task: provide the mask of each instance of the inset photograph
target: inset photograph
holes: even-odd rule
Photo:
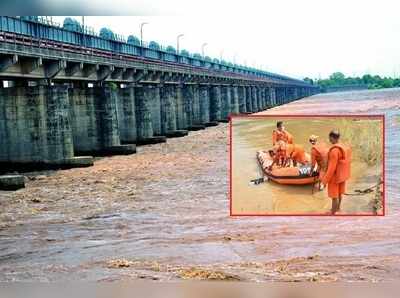
[[[231,216],[270,215],[372,215],[384,216],[384,115],[334,116],[303,116],[267,115],[265,116],[232,116],[230,124],[231,135],[230,148],[230,212]]]

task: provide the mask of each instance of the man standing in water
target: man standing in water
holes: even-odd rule
[[[341,206],[342,196],[345,192],[346,182],[350,176],[350,170],[351,150],[346,146],[340,143],[339,144],[340,134],[338,130],[332,130],[329,135],[329,139],[332,145],[328,153],[328,161],[327,170],[321,181],[324,185],[328,185],[328,196],[332,199],[332,203],[331,214],[333,215],[340,210]]]
[[[284,126],[282,121],[278,121],[276,125],[278,129],[274,130],[273,129],[272,138],[272,145],[275,146],[277,142],[282,141],[283,141],[288,144],[293,144],[293,138],[291,134],[285,130]]]

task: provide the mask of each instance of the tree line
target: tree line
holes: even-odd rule
[[[328,87],[338,87],[354,85],[365,85],[369,89],[376,89],[389,88],[400,87],[400,78],[382,77],[378,75],[374,75],[366,74],[361,77],[346,77],[343,73],[339,72],[335,72],[326,79],[312,79],[307,77],[303,80],[312,84],[316,84],[320,86],[324,89]]]

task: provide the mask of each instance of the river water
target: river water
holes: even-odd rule
[[[237,274],[243,280],[275,280],[292,273],[276,269],[270,270],[268,263],[277,260],[295,260],[306,258],[302,267],[305,279],[313,271],[323,272],[325,276],[348,280],[359,280],[360,276],[369,280],[400,278],[400,231],[399,176],[396,172],[400,164],[400,152],[398,144],[400,137],[400,123],[397,113],[400,107],[400,89],[365,92],[353,92],[318,95],[266,111],[265,114],[328,113],[384,113],[386,117],[386,198],[386,217],[230,217],[228,195],[228,126],[224,124],[203,131],[191,132],[188,137],[170,140],[165,144],[138,147],[138,154],[98,159],[93,167],[88,168],[26,174],[30,176],[25,189],[14,192],[0,192],[0,281],[38,281],[140,279],[177,280],[180,275],[176,268],[204,268]],[[119,269],[108,268],[107,261],[121,258],[136,261],[131,266]],[[243,173],[253,178],[258,169],[251,149],[253,162]],[[300,198],[302,210],[315,210],[319,204],[310,205]],[[282,202],[277,208],[284,209],[289,204]],[[261,132],[262,137],[267,141],[270,137]],[[250,146],[265,146],[261,143]]]

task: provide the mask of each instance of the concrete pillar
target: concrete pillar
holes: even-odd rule
[[[257,100],[258,104],[258,110],[260,111],[264,110],[264,101],[263,96],[262,87],[256,87]]]
[[[200,110],[201,123],[206,126],[210,126],[217,125],[217,123],[213,122],[210,121],[210,102],[209,87],[206,85],[201,85],[200,84],[199,89]]]
[[[248,113],[252,113],[253,112],[252,97],[251,87],[250,86],[246,86],[245,88],[246,96],[246,109]]]
[[[145,97],[146,97],[149,104],[148,107],[150,108],[151,114],[153,132],[154,136],[160,136],[162,135],[161,124],[161,107],[160,90],[160,86],[155,84],[146,84],[145,86],[144,84],[145,92]]]
[[[231,91],[229,86],[222,86],[221,89],[221,117],[220,121],[222,122],[226,122],[228,119],[229,115],[231,111]]]
[[[219,86],[211,86],[210,89],[210,120],[213,121],[218,121],[222,118],[221,115],[221,87]]]
[[[161,89],[160,96],[161,94],[161,130],[163,135],[166,135],[168,131],[173,131],[177,130],[176,103],[175,104],[177,94],[176,90],[176,86],[171,84],[165,84]]]
[[[265,87],[264,89],[265,103],[265,108],[268,109],[272,106],[270,94],[270,89],[269,87]]]
[[[247,112],[246,105],[246,91],[244,86],[238,86],[238,90],[239,104],[239,112],[241,113],[245,113]]]
[[[281,93],[281,89],[280,87],[276,87],[275,89],[276,97],[276,103],[277,105],[281,105],[281,97],[282,99]]]
[[[197,84],[193,85],[192,84],[193,96],[193,123],[194,128],[199,127],[199,129],[204,128],[205,128],[205,126],[202,120],[201,110],[201,106],[200,101],[201,101],[200,94],[200,86]]]
[[[152,144],[166,141],[166,138],[163,136],[158,137],[154,136],[151,106],[152,102],[153,102],[149,95],[152,92],[147,92],[149,86],[137,85],[135,88],[136,115],[137,137],[137,144]]]
[[[292,96],[294,96],[294,100],[296,100],[300,98],[299,92],[299,88],[295,87],[293,91],[294,91],[294,95]]]
[[[38,86],[34,87],[22,87],[0,88],[0,159],[1,169],[10,169],[22,167],[31,164],[49,166],[85,166],[92,165],[93,161],[91,157],[86,157],[82,159],[74,157],[74,152],[72,132],[69,111],[68,91],[66,86]]]
[[[180,137],[184,136],[188,134],[187,130],[178,130],[176,109],[177,105],[176,103],[178,95],[178,86],[173,84],[166,84],[160,89],[161,101],[161,128],[162,134],[168,137]],[[184,108],[187,105],[184,99]]]
[[[252,108],[252,112],[257,112],[259,111],[257,95],[257,90],[255,86],[252,86],[251,88],[251,92]]]
[[[269,90],[270,98],[271,106],[275,106],[277,105],[276,92],[276,88],[274,87],[270,87]]]
[[[136,149],[135,145],[121,145],[118,121],[117,106],[118,91],[110,87],[99,87],[87,88],[85,85],[77,86],[69,90],[70,113],[72,121],[72,126],[74,145],[74,150],[78,153],[101,155],[116,154],[128,154],[135,153]]]
[[[136,117],[135,106],[135,90],[133,86],[128,86],[125,88],[120,88],[118,94],[117,100],[118,99],[117,109],[118,115],[118,123],[121,143],[136,143],[137,139]]]
[[[231,113],[234,114],[239,114],[239,99],[238,90],[238,86],[232,86],[231,89]]]
[[[283,105],[285,102],[284,103],[285,97],[285,88],[283,87],[281,87],[277,89],[279,96],[279,100],[278,98],[279,104],[279,105]]]
[[[187,117],[191,120],[188,120],[189,125],[188,130],[198,130],[203,129],[206,127],[205,126],[201,124],[200,109],[199,92],[198,85],[191,85],[187,84],[189,85],[184,85],[182,90],[185,101],[190,103],[191,106],[189,110],[190,116],[188,113]]]
[[[188,127],[186,114],[185,109],[185,103],[183,97],[183,85],[177,85],[176,90],[176,115],[177,129],[180,130],[186,130]]]

